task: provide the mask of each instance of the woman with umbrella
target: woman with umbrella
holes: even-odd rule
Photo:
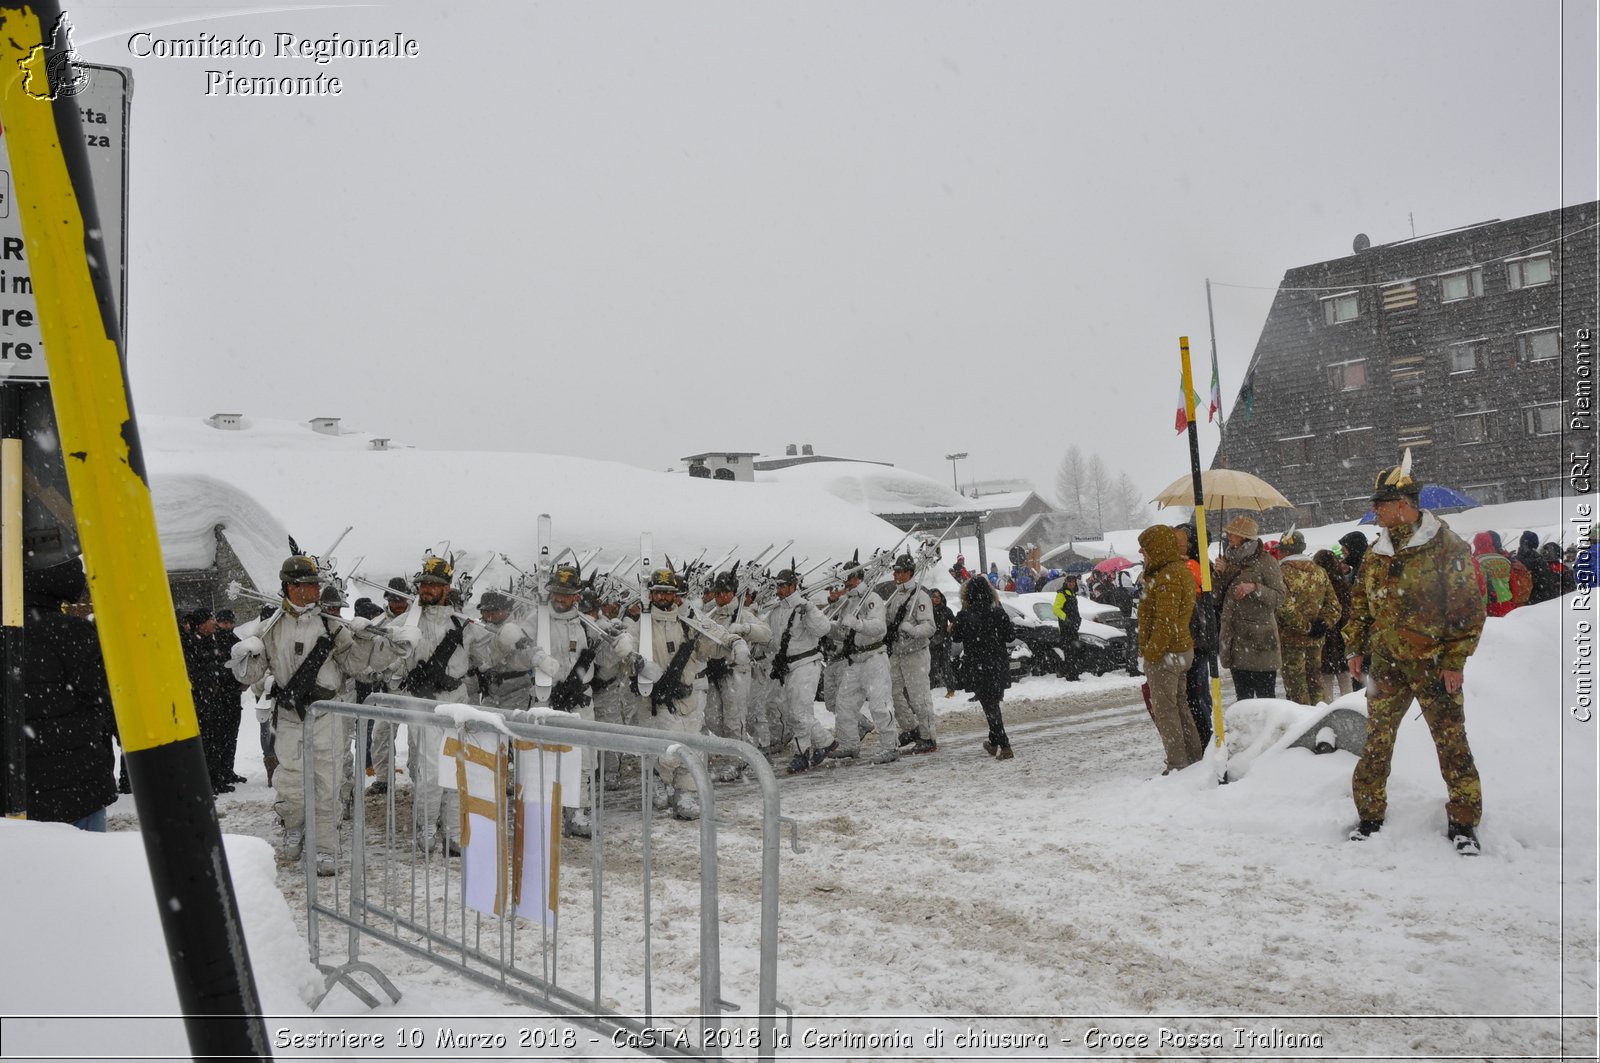
[[[963,584],[960,594],[962,608],[955,621],[952,640],[963,645],[963,686],[976,696],[987,720],[989,733],[982,749],[998,760],[1013,759],[1010,741],[1004,730],[1001,703],[1009,677],[1010,643],[1014,636],[1013,625],[989,583],[980,577]]]

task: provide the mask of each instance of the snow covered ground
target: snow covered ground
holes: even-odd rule
[[[1372,843],[1349,844],[1351,755],[1269,747],[1240,779],[1220,788],[1204,764],[1162,779],[1159,743],[1132,678],[1023,680],[1006,703],[1017,759],[996,763],[981,753],[982,715],[962,697],[935,700],[944,720],[939,752],[884,768],[834,766],[780,783],[784,813],[799,820],[804,854],[783,853],[779,999],[796,1010],[790,1056],[815,1058],[1195,1055],[1594,1058],[1596,1004],[1596,723],[1577,723],[1562,633],[1571,598],[1492,620],[1466,674],[1469,732],[1485,786],[1484,856],[1460,859],[1444,839],[1443,787],[1424,724],[1413,715],[1403,725],[1395,758],[1389,824]],[[0,821],[0,892],[9,961],[0,967],[0,993],[5,1019],[6,1056],[167,1058],[186,1051],[177,1019],[58,1019],[49,1016],[170,1015],[176,1006],[129,798],[112,807],[112,834],[89,836],[58,825]],[[273,861],[271,816],[253,735],[247,727],[239,767],[252,781],[218,802],[269,1030],[305,1035],[342,1029],[386,1033],[412,1026],[510,1032],[530,1022],[526,1008],[412,961],[388,967],[405,997],[369,1015],[339,990],[313,1015],[297,873]],[[748,1016],[754,1005],[754,951],[743,945],[754,900],[755,788],[745,783],[722,789],[725,981]],[[658,832],[660,890],[693,886],[692,829],[667,821]],[[585,1032],[567,1057],[616,1055]],[[1000,1047],[1002,1037],[1046,1036],[1047,1047]],[[335,1054],[283,1048],[283,1057]],[[968,1028],[988,1050],[965,1047]]]

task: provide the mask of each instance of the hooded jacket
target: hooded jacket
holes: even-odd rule
[[[1428,511],[1423,511],[1415,529],[1397,551],[1387,529],[1382,530],[1366,559],[1352,592],[1351,617],[1343,630],[1349,655],[1365,654],[1384,661],[1433,662],[1442,670],[1460,671],[1478,643],[1485,617],[1483,598],[1473,574],[1472,559],[1466,544]]]
[[[1221,603],[1220,664],[1229,669],[1256,671],[1277,671],[1282,665],[1276,614],[1287,597],[1279,562],[1266,551],[1259,539],[1251,539],[1225,553],[1226,566],[1222,569],[1217,589]],[[1254,589],[1241,599],[1234,596],[1234,587],[1244,583],[1255,584]]]
[[[1170,654],[1192,651],[1195,646],[1189,628],[1196,603],[1193,575],[1187,565],[1181,538],[1176,530],[1163,525],[1155,525],[1141,533],[1138,542],[1147,559],[1143,579],[1144,593],[1138,615],[1140,655],[1151,662]]]

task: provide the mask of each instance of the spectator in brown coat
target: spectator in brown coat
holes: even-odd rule
[[[1221,603],[1220,665],[1230,670],[1238,699],[1274,697],[1277,673],[1282,663],[1276,613],[1283,604],[1287,593],[1278,561],[1264,550],[1255,520],[1239,515],[1225,529],[1227,546],[1216,568],[1218,599]]]
[[[1176,529],[1158,524],[1143,531],[1138,539],[1144,564],[1144,596],[1139,609],[1139,646],[1149,684],[1150,711],[1164,746],[1166,766],[1163,774],[1181,769],[1201,759],[1204,749],[1187,703],[1186,678],[1195,650],[1189,627],[1196,604],[1193,577],[1186,563],[1182,540]]]

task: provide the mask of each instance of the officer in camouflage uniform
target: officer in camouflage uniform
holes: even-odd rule
[[[1482,813],[1481,786],[1465,731],[1462,686],[1465,661],[1475,649],[1485,620],[1484,600],[1478,589],[1467,544],[1430,513],[1419,509],[1420,483],[1410,476],[1410,451],[1400,465],[1380,472],[1372,502],[1381,531],[1365,558],[1352,591],[1350,617],[1343,630],[1352,677],[1368,671],[1368,736],[1351,784],[1360,821],[1349,837],[1361,841],[1380,830],[1386,813],[1386,788],[1397,727],[1415,698],[1432,734],[1447,792],[1448,835],[1461,855],[1476,855],[1481,851],[1475,830]]]
[[[1283,680],[1287,699],[1303,705],[1316,705],[1321,691],[1321,657],[1326,637],[1339,616],[1339,601],[1331,582],[1322,568],[1303,556],[1306,544],[1303,534],[1292,529],[1279,540],[1280,567],[1286,590],[1285,601],[1278,609],[1277,621],[1281,650]]]

